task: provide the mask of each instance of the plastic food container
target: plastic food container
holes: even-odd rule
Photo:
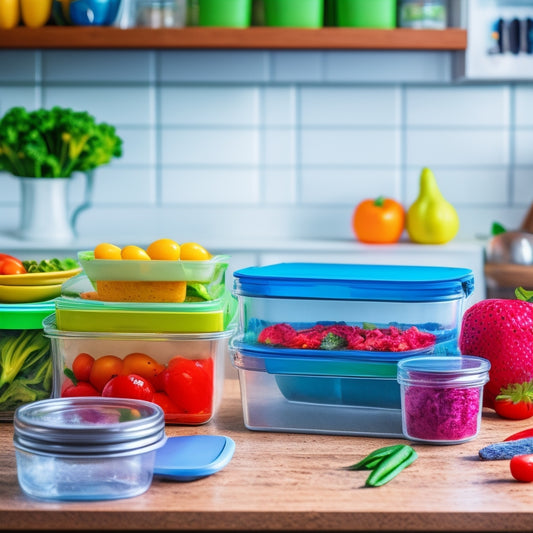
[[[401,387],[402,426],[405,437],[412,440],[435,444],[457,444],[474,439],[478,434],[481,423],[483,388],[489,379],[490,362],[484,358],[472,356],[437,357],[417,357],[402,359],[398,364],[398,381]]]
[[[53,396],[57,398],[89,393],[100,395],[115,375],[121,375],[122,384],[115,383],[109,391],[111,395],[122,389],[123,393],[154,402],[163,407],[166,423],[196,425],[210,421],[216,412],[221,400],[224,377],[224,360],[228,353],[228,342],[234,330],[229,329],[220,332],[183,334],[95,332],[66,331],[57,329],[54,313],[43,320],[44,334],[51,339],[54,374]],[[124,377],[133,374],[141,377],[143,382],[124,383]],[[76,386],[71,378],[72,372],[76,378]],[[77,364],[81,369],[77,376]]]
[[[159,260],[155,261],[131,260],[114,260],[94,259],[94,251],[83,251],[78,253],[78,259],[86,275],[96,289],[96,298],[106,301],[155,302],[173,302],[180,303],[186,300],[187,291],[188,287],[202,285],[198,289],[210,293],[223,291],[229,256],[224,255],[214,256],[211,260],[199,261],[173,261]]]
[[[323,26],[324,18],[324,0],[307,0],[302,3],[301,0],[264,0],[265,21],[267,26],[318,28]]]
[[[0,420],[12,420],[15,409],[21,405],[50,397],[52,392],[52,359],[50,343],[49,339],[44,336],[42,322],[54,309],[54,300],[42,302],[0,305]]]
[[[234,292],[239,302],[239,324],[231,347],[233,364],[238,370],[245,423],[248,429],[402,437],[400,388],[396,378],[398,361],[413,356],[457,353],[458,329],[465,300],[473,289],[473,275],[469,269],[341,264],[284,263],[275,265],[242,269],[234,272]]]
[[[396,0],[337,0],[337,23],[339,27],[379,28],[388,29],[396,27],[396,11],[397,9]]]
[[[447,15],[446,0],[400,0],[398,12],[400,27],[422,29],[422,28],[433,29],[445,29],[447,25]]]
[[[233,27],[244,28],[250,26],[251,22],[252,4],[252,0],[198,0],[198,25],[203,26]]]
[[[247,346],[236,341],[232,347],[233,364],[237,369],[241,386],[241,394],[245,427],[251,430],[379,436],[384,437],[402,437],[400,399],[400,388],[396,380],[398,355],[388,354],[373,358],[371,354],[347,355],[340,352],[329,352],[322,355],[302,356],[300,350],[290,350],[284,353],[280,350]]]
[[[81,275],[63,284],[61,296],[55,299],[55,311],[57,327],[62,330],[73,331],[127,332],[174,333],[195,333],[223,331],[229,328],[235,318],[236,312],[236,299],[226,290],[220,298],[194,301],[192,295],[190,301],[179,303],[156,303],[110,302],[81,298],[80,294],[88,293],[92,288],[87,276]]]
[[[118,398],[78,398],[49,399],[22,406],[16,410],[14,421],[14,440],[19,485],[24,493],[35,498],[49,500],[107,500],[132,497],[144,493],[150,486],[153,478],[156,450],[166,443],[164,418],[162,408],[147,401]]]

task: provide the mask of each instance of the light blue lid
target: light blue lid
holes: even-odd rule
[[[207,476],[219,471],[228,464],[232,457],[235,449],[235,442],[230,438],[225,436],[209,435],[191,435],[185,436],[168,437],[166,444],[156,451],[154,474],[163,477],[180,481],[190,481]]]
[[[381,265],[318,263],[280,263],[272,265],[246,268],[234,272],[234,294],[244,296],[284,298],[355,300],[421,302],[457,300],[468,297],[474,289],[474,280],[472,270],[464,268],[425,266]]]

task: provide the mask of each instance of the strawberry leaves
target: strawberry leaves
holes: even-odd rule
[[[518,420],[530,418],[533,414],[533,381],[511,384],[502,388],[500,394],[495,398],[494,407],[497,414],[504,418]]]

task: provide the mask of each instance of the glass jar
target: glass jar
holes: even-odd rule
[[[399,0],[399,26],[405,28],[430,29],[445,29],[447,26],[447,9],[446,0]]]
[[[187,5],[185,0],[136,0],[135,24],[139,27],[161,28],[184,27],[187,21]]]
[[[107,500],[132,497],[143,493],[150,487],[153,476],[156,450],[166,443],[164,412],[157,404],[141,400],[100,397],[75,397],[42,400],[21,406],[14,413],[14,441],[19,485],[25,494],[35,498],[49,500]]]
[[[470,440],[476,437],[479,431],[481,421],[483,388],[489,379],[490,362],[484,358],[473,356],[418,356],[402,359],[398,362],[397,377],[400,386],[403,434],[407,439],[435,444],[456,444]]]

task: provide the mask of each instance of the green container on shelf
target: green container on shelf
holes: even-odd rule
[[[397,13],[397,4],[396,0],[337,0],[337,25],[343,27],[376,28],[388,29],[396,27]]]
[[[284,27],[318,28],[323,26],[324,20],[324,0],[264,0],[265,23],[267,26]]]
[[[251,22],[251,14],[252,0],[198,0],[198,26],[226,27],[245,28],[250,26]]]

